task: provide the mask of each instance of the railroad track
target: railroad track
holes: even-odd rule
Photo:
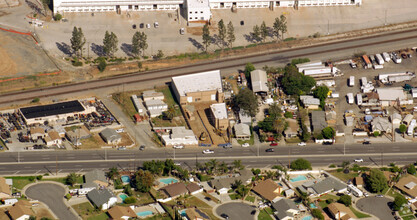
[[[416,32],[417,28],[413,29],[377,35],[322,44],[308,46],[296,48],[292,48],[279,51],[270,51],[263,53],[253,54],[249,55],[216,60],[205,62],[201,62],[189,65],[142,72],[138,72],[83,82],[33,89],[1,94],[0,97],[0,104],[18,101],[30,100],[36,97],[46,97],[60,95],[88,90],[98,89],[120,85],[151,81],[164,79],[176,76],[192,74],[192,73],[208,71],[214,69],[211,65],[216,64],[215,69],[225,69],[240,67],[244,66],[248,59],[260,57],[264,56],[277,55],[276,57],[255,60],[250,62],[256,64],[274,61],[286,60],[299,57],[303,57],[320,54],[344,50],[364,47],[387,43],[413,39],[417,39],[417,34],[403,37],[394,37],[402,34]],[[324,47],[335,46],[332,48],[313,52],[296,54],[289,56],[279,56],[281,53],[301,51],[308,49]],[[386,36],[392,36],[390,39],[381,41],[374,41],[366,43],[358,44],[351,46],[338,47],[338,44],[359,42],[359,41],[379,38]],[[178,73],[172,73],[172,71],[185,70]],[[198,67],[198,71],[194,70],[186,70]],[[152,76],[163,73],[161,76]]]

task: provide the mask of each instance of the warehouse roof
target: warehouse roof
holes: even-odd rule
[[[267,79],[267,74],[265,71],[261,70],[255,70],[251,72],[251,76],[252,88],[253,92],[268,92]]]
[[[402,100],[408,99],[407,98],[403,90],[404,89],[400,87],[396,87],[394,88],[378,88],[377,91],[380,100],[383,101],[387,100],[388,101],[396,101],[397,99]]]
[[[43,117],[55,115],[71,113],[76,112],[80,112],[85,110],[83,106],[78,100],[74,100],[74,101],[63,102],[54,104],[37,106],[22,108],[20,108],[20,110],[23,115],[26,119],[30,119],[39,117]]]
[[[228,117],[227,113],[226,104],[224,103],[218,103],[216,104],[212,104],[210,107],[212,111],[215,118],[218,119],[227,119]]]
[[[211,71],[193,74],[175,77],[171,78],[180,96],[184,96],[188,93],[205,91],[218,90],[222,93],[222,83],[220,74],[220,70]]]

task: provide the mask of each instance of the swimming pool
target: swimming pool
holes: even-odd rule
[[[314,203],[310,203],[310,208],[316,209],[317,207]]]
[[[165,184],[177,183],[179,181],[177,179],[173,178],[166,178],[162,179],[159,179],[159,181]]]
[[[306,216],[301,219],[303,220],[310,220],[314,218],[311,216]]]
[[[305,176],[301,175],[298,176],[294,178],[290,179],[290,182],[295,182],[302,181],[307,179]]]
[[[124,203],[124,201],[128,196],[125,194],[119,194],[119,196],[122,200]]]
[[[182,217],[186,217],[186,209],[180,211],[179,212]]]
[[[121,177],[121,181],[124,183],[129,183],[130,181],[130,177],[126,175],[122,176]]]
[[[154,214],[153,213],[152,211],[144,211],[142,212],[135,213],[138,214],[136,215],[142,217],[150,215]]]

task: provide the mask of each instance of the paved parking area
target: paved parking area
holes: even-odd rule
[[[359,209],[360,210],[374,215],[380,219],[381,220],[392,220],[393,218],[392,213],[391,215],[391,210],[388,205],[389,202],[393,201],[385,197],[381,198],[373,197],[366,197],[368,198],[363,198],[357,201],[356,205]]]
[[[249,205],[245,203],[234,202],[230,202],[230,203],[223,204],[216,208],[216,212],[219,216],[224,213],[228,215],[230,220],[250,220],[255,219],[254,215],[251,215],[252,212],[256,210],[256,209]]]

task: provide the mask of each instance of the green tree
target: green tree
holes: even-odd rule
[[[323,129],[322,132],[323,137],[327,139],[333,139],[336,133],[334,128],[330,127],[327,127]]]
[[[107,65],[106,60],[105,61],[104,57],[100,57],[98,60],[99,63],[97,67],[98,68],[100,72],[102,72],[106,69]]]
[[[380,132],[378,131],[374,131],[373,133],[374,137],[378,137],[380,134]]]
[[[280,17],[281,27],[280,25],[281,35],[282,39],[284,39],[284,34],[287,33],[287,23],[285,15],[281,15]]]
[[[164,54],[162,50],[158,50],[158,51],[155,57],[156,57],[157,60],[162,59],[164,56]]]
[[[147,39],[147,35],[143,32],[141,32],[139,38],[139,44],[138,46],[141,52],[142,52],[142,56],[144,56],[145,51],[148,47]]]
[[[168,111],[164,111],[163,114],[164,119],[171,121],[172,121],[172,120],[174,117],[175,113],[175,109],[171,106],[166,110]]]
[[[253,64],[249,62],[250,63],[246,63],[244,71],[245,75],[245,76],[248,80],[250,78],[250,74],[254,69],[255,71],[255,68]]]
[[[407,172],[410,174],[415,175],[416,173],[416,169],[414,165],[415,164],[410,164],[407,169]]]
[[[124,193],[128,195],[128,196],[132,196],[133,193],[132,192],[131,186],[130,185],[126,185],[122,188],[124,189],[123,192]]]
[[[136,31],[132,38],[132,50],[131,52],[137,57],[138,57],[141,51],[140,45],[141,37],[142,36],[140,32],[138,31]]]
[[[103,49],[105,54],[110,57],[114,55],[115,51],[116,53],[118,49],[118,39],[116,35],[112,32],[110,34],[107,30],[105,33],[105,36],[103,40]]]
[[[320,220],[324,220],[324,215],[323,215],[321,210],[319,209],[312,209],[311,212],[313,217],[314,217]]]
[[[131,196],[127,198],[122,202],[126,204],[131,204],[136,203],[137,200],[136,199],[134,196]]]
[[[407,199],[402,195],[401,194],[397,194],[395,197],[394,201],[393,208],[395,211],[399,211],[403,205],[407,203]]]
[[[55,13],[54,20],[59,21],[62,19],[62,15],[58,13],[56,15]]]
[[[77,179],[79,175],[78,175],[75,173],[72,173],[68,174],[65,180],[66,184],[73,186],[74,186],[74,185],[77,181]]]
[[[407,130],[407,126],[405,124],[401,124],[399,127],[400,134],[401,132],[404,136],[404,134]]]
[[[287,118],[293,118],[293,113],[288,111],[287,110],[284,114],[284,117]]]
[[[112,179],[110,180],[114,179],[114,178],[119,176],[119,172],[117,168],[118,167],[111,167],[107,173],[106,174],[107,178]]]
[[[388,187],[387,180],[383,173],[380,170],[376,169],[372,169],[370,172],[370,174],[366,180],[367,187],[369,188],[371,192],[376,193],[381,192]]]
[[[232,189],[237,189],[242,186],[243,186],[243,184],[241,180],[235,180],[232,184],[232,186],[231,184]]]
[[[203,32],[202,36],[204,48],[205,50],[206,53],[208,49],[208,48],[212,41],[212,39],[210,35],[210,32],[209,27],[206,23],[203,28]]]
[[[288,95],[296,95],[307,94],[312,90],[310,89],[316,85],[315,79],[309,76],[304,76],[303,74],[299,73],[297,68],[293,65],[289,65],[285,67],[284,71],[284,75],[282,78],[281,82],[284,92]]]
[[[228,170],[229,169],[227,164],[223,161],[219,166],[218,171],[219,169],[220,173],[226,173]]]
[[[281,22],[281,21],[279,17],[276,17],[274,22],[273,25],[273,32],[274,36],[278,39],[277,40],[280,38]]]
[[[218,23],[218,37],[220,40],[222,50],[224,47],[226,38],[227,30],[223,20],[222,18]]]
[[[241,160],[235,160],[231,163],[233,164],[233,168],[237,170],[239,170],[243,168],[243,166]]]
[[[261,28],[257,25],[256,24],[253,28],[252,36],[255,41],[257,42],[261,41],[262,37],[261,39]]]
[[[349,207],[351,205],[352,201],[352,200],[351,196],[347,195],[342,195],[338,200],[338,202],[343,204],[347,207]]]
[[[250,90],[251,89],[245,88],[239,91],[239,92],[234,98],[233,102],[235,107],[241,109],[248,115],[252,117],[254,117],[258,111],[258,105],[257,96]]]
[[[329,92],[329,88],[326,86],[320,86],[316,87],[313,91],[313,93],[314,97],[315,97],[321,100],[325,100],[327,97]]]
[[[35,98],[30,102],[34,103],[38,103],[40,100],[41,99],[37,97]]]
[[[232,46],[235,40],[236,40],[234,31],[234,27],[231,21],[230,21],[227,26],[227,35],[226,39],[227,38],[228,45],[231,49],[232,47]]]
[[[296,160],[291,162],[290,167],[291,169],[296,170],[310,170],[312,169],[311,164],[309,161],[302,158],[300,158]]]
[[[265,42],[265,41],[269,34],[268,27],[266,25],[265,21],[263,21],[260,27],[260,34],[263,42]]]
[[[152,186],[154,181],[154,177],[151,172],[142,170],[139,170],[136,174],[136,175],[135,181],[136,189],[141,192],[149,192]]]
[[[85,44],[86,41],[83,33],[81,28],[78,28],[74,26],[71,39],[70,40],[72,50],[73,50],[77,57],[78,57],[80,51],[80,53],[82,58],[82,49]]]

